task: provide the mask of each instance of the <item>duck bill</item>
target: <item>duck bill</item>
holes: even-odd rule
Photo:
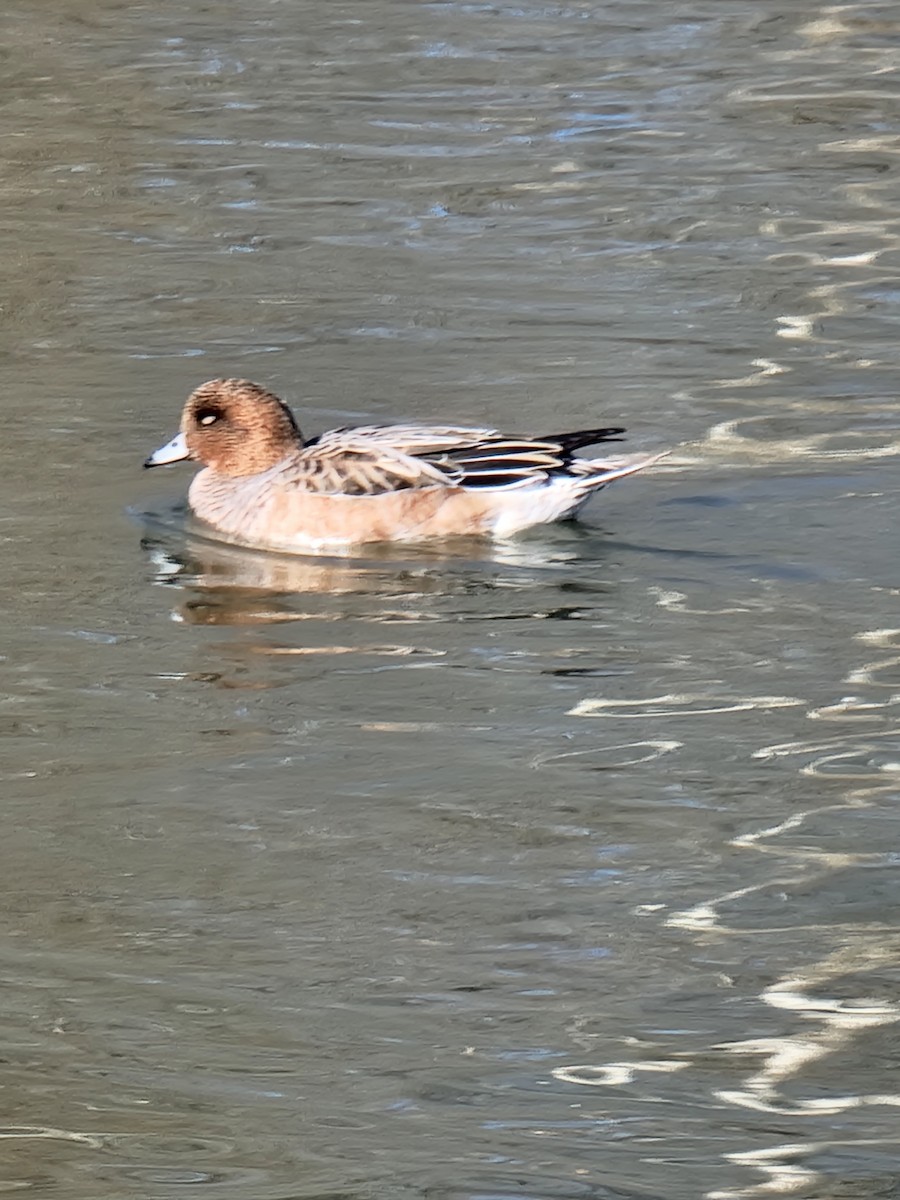
[[[145,460],[144,467],[148,468],[175,463],[190,458],[190,453],[187,446],[184,433],[180,433],[168,443],[158,449]]]

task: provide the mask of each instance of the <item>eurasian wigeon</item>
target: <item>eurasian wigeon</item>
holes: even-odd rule
[[[529,527],[573,517],[593,492],[656,461],[658,457],[612,461],[577,457],[578,448],[617,439],[622,428],[602,428],[536,437],[509,437],[489,428],[414,425],[368,426],[335,429],[305,441],[289,408],[272,393],[247,380],[217,379],[201,384],[186,401],[179,434],[145,461],[146,468],[191,459],[204,465],[189,487],[189,505],[197,517],[233,541],[262,548],[296,552],[332,550],[373,542],[411,541],[461,535],[511,536]]]

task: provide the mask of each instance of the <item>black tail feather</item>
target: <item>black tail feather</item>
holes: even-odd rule
[[[602,442],[624,440],[619,436],[625,432],[624,427],[609,427],[547,435],[534,440],[558,443],[566,454],[571,453],[575,450]]]

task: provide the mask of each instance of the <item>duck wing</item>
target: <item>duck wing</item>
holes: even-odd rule
[[[441,450],[444,445],[455,442],[462,430],[446,429],[427,430],[421,427],[371,427],[330,430],[307,441],[280,472],[280,482],[284,485],[322,494],[354,496],[373,496],[405,489],[455,485],[456,480],[439,466],[418,455],[427,451]]]
[[[381,494],[404,489],[441,486],[509,488],[543,483],[554,474],[568,474],[575,462],[575,449],[603,441],[617,440],[622,428],[610,427],[532,438],[506,437],[494,429],[447,426],[423,426],[410,424],[335,429],[308,440],[292,459],[289,482],[308,491],[356,496]]]
[[[445,426],[430,426],[411,423],[379,426],[364,426],[330,431],[317,439],[320,443],[324,441],[342,443],[350,439],[355,443],[361,440],[372,446],[385,447],[390,450],[412,455],[431,455],[463,447],[473,447],[501,436],[497,430],[485,427]]]
[[[427,454],[427,459],[454,477],[459,484],[468,488],[526,486],[547,481],[551,476],[571,474],[576,461],[574,451],[582,447],[603,441],[622,440],[617,436],[625,431],[621,427],[603,428],[530,438],[507,437],[495,433],[468,445],[459,445],[439,454]]]

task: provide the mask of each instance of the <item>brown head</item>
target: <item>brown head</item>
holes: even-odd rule
[[[303,444],[301,433],[288,407],[274,395],[251,381],[235,379],[216,379],[204,383],[191,394],[184,407],[179,434],[168,446],[162,448],[147,460],[146,466],[159,465],[187,457],[199,462],[220,474],[232,477],[255,475],[277,464]]]
[[[191,457],[223,475],[242,476],[258,474],[277,464],[302,444],[301,433],[289,408],[274,395],[252,381],[233,379],[218,379],[205,382],[191,394],[184,408],[181,427]]]

